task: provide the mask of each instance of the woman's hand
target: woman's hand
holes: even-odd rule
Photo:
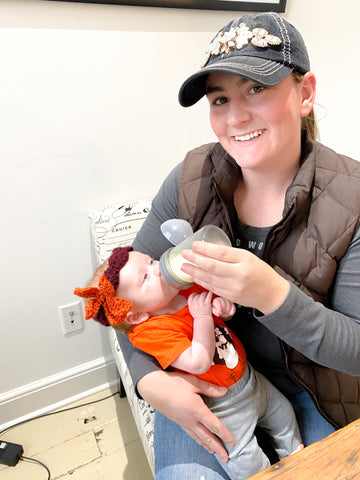
[[[201,398],[201,394],[213,397],[222,397],[226,392],[226,388],[217,386],[204,381],[194,376],[177,372],[167,372],[159,370],[150,373],[141,378],[137,385],[138,390],[144,399],[154,408],[170,419],[179,424],[188,434],[211,454],[216,453],[224,463],[228,460],[228,454],[222,442],[234,446],[234,439],[227,429],[214,414],[210,411]]]
[[[285,299],[290,289],[289,283],[267,264],[252,253],[242,249],[212,244],[205,242],[194,242],[191,250],[186,250],[182,253],[183,257],[191,263],[184,262],[181,269],[191,277],[194,282],[220,296],[224,297],[237,304],[258,309],[264,314],[270,313],[280,306]]]

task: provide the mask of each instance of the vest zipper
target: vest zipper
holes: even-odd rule
[[[213,192],[216,204],[217,204],[220,210],[220,207],[225,214],[226,223],[225,227],[227,228],[226,232],[229,236],[231,241],[231,244],[234,245],[234,236],[232,224],[228,208],[225,202],[219,192],[217,186],[216,182],[214,177],[211,177],[210,182],[210,187]],[[224,227],[222,224],[220,228]]]
[[[288,355],[286,349],[286,345],[284,341],[279,338],[280,345],[283,359],[286,370],[289,376],[308,393],[316,408],[322,417],[328,422],[337,429],[341,427],[335,423],[332,419],[327,416],[325,412],[321,409],[316,397],[314,394],[300,378],[298,378],[290,371],[289,366]]]
[[[293,201],[285,215],[282,219],[281,219],[279,223],[274,226],[269,232],[267,236],[263,259],[267,263],[272,266],[269,260],[270,260],[269,257],[272,250],[273,252],[274,247],[274,243],[277,237],[276,232],[281,230],[284,224],[290,219],[292,214],[294,210],[294,203]]]

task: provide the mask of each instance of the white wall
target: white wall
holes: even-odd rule
[[[108,204],[153,196],[169,169],[179,162],[190,148],[214,139],[207,122],[206,100],[189,109],[182,109],[177,102],[177,93],[182,80],[199,67],[210,38],[218,29],[238,14],[231,12],[219,12],[25,0],[1,0],[0,5],[0,207],[1,268],[0,405],[0,425],[29,412],[113,380],[114,372],[106,332],[93,322],[87,322],[84,332],[68,338],[64,337],[58,315],[58,306],[75,301],[71,291],[86,282],[91,274],[88,211]],[[284,16],[300,29],[308,46],[313,69],[318,75],[318,94],[321,140],[341,152],[360,159],[356,132],[359,97],[356,83],[360,75],[357,50],[360,7],[358,0],[348,0],[344,9],[341,3],[324,0],[289,0]]]

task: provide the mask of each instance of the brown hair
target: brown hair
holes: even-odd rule
[[[312,108],[311,112],[305,117],[302,120],[302,129],[306,131],[312,140],[316,140],[318,137],[318,128],[315,115],[314,108]],[[299,83],[303,80],[303,75],[296,71],[293,71],[292,74],[293,77],[296,82]]]
[[[88,285],[89,286],[94,287],[98,287],[98,283],[101,276],[105,271],[108,267],[108,260],[107,260],[97,268],[93,276]]]
[[[132,330],[135,325],[130,323],[127,323],[125,319],[124,321],[123,321],[119,324],[115,325],[111,325],[111,327],[123,334],[127,336],[130,331]]]

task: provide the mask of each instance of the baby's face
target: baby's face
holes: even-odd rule
[[[126,298],[133,303],[133,311],[142,312],[146,312],[150,314],[155,314],[167,306],[178,293],[178,291],[166,283],[163,279],[160,273],[159,262],[154,260],[149,256],[135,251],[129,252],[129,260],[119,272],[119,286],[117,290],[117,296]]]

